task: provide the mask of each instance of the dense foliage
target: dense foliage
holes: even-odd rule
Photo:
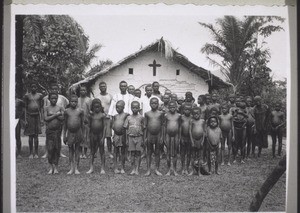
[[[23,30],[22,63],[21,65],[24,82],[26,85],[29,80],[37,81],[41,88],[46,91],[49,89],[49,82],[54,81],[60,85],[64,92],[70,85],[84,78],[84,71],[94,57],[96,52],[101,48],[101,45],[95,45],[90,48],[88,36],[84,32],[81,26],[73,19],[69,16],[65,15],[48,15],[44,16],[34,15],[23,16]]]

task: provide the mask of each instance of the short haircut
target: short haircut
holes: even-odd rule
[[[192,108],[193,114],[195,111],[199,111],[201,114],[202,111],[200,107],[196,106],[197,107]]]
[[[99,111],[104,112],[102,104],[100,99],[96,98],[92,100],[91,107],[91,111],[94,111],[94,105],[97,103],[101,104],[100,105],[101,110]]]
[[[152,100],[156,100],[159,101],[157,97],[154,97],[150,99],[150,103]]]
[[[53,95],[57,96],[58,99],[58,93],[52,92],[51,91],[48,95],[48,99],[51,99],[49,98]]]
[[[189,92],[189,91],[185,93],[185,96],[189,96],[193,97],[193,96],[192,92]]]
[[[32,85],[36,85],[37,86],[38,85],[36,81],[31,81],[29,84],[30,88]]]
[[[147,88],[151,88],[152,90],[152,85],[151,84],[147,84],[145,87],[145,92]]]
[[[184,110],[187,106],[188,107],[194,108],[193,107],[192,103],[184,102],[182,105]]]
[[[261,97],[259,96],[255,96],[254,99],[255,101],[260,100],[261,100]]]
[[[169,103],[169,107],[171,104],[175,104],[175,106],[177,106],[177,102],[175,101],[170,101]]]
[[[82,88],[86,88],[87,90],[87,85],[85,84],[80,84],[80,90]]]
[[[58,82],[51,82],[50,84],[50,88],[53,88],[54,86],[59,87],[57,83]]]
[[[138,89],[133,90],[136,92],[137,91],[142,92],[140,91],[142,90]]]
[[[216,119],[217,124],[219,124],[219,121],[217,117],[215,116],[210,116],[207,120],[207,125],[210,126],[210,123],[211,119]]]
[[[78,101],[78,96],[76,94],[72,94],[70,97],[70,101],[72,98],[76,98]]]
[[[139,108],[140,107],[140,103],[137,101],[132,101],[131,104],[132,107],[134,104],[138,104]]]
[[[123,83],[126,83],[127,85],[127,82],[123,80],[119,83],[119,85]]]
[[[119,104],[123,104],[121,105],[125,106],[125,102],[123,100],[119,100],[120,101],[117,101],[116,105]]]
[[[103,84],[107,85],[106,82],[102,81],[99,83],[99,86]]]
[[[155,83],[156,84],[157,83],[158,84],[160,83],[156,81],[155,80],[152,84],[153,87]]]

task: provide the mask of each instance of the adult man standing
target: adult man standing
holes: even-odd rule
[[[115,94],[113,97],[109,108],[108,115],[113,116],[117,114],[116,108],[116,104],[119,100],[123,100],[125,102],[124,111],[126,113],[132,114],[130,106],[131,106],[131,103],[134,97],[133,95],[127,93],[127,87],[128,85],[126,81],[121,81],[119,84],[120,93]]]
[[[255,104],[254,109],[253,107],[253,112],[255,120],[255,128],[254,133],[256,138],[255,142],[256,142],[252,147],[252,152],[254,156],[255,154],[255,146],[258,146],[258,157],[260,157],[262,148],[267,148],[268,146],[267,133],[267,128],[266,130],[267,125],[268,117],[270,113],[269,107],[267,105],[263,104],[260,96],[255,96],[254,100]]]
[[[104,136],[106,139],[107,146],[110,158],[113,158],[112,151],[112,139],[111,141],[112,133],[111,125],[112,119],[111,121],[111,116],[108,115],[109,110],[112,100],[112,95],[107,92],[107,84],[104,82],[100,82],[99,85],[100,94],[95,98],[99,98],[101,101],[102,106],[106,115],[105,121],[106,131],[104,132]]]

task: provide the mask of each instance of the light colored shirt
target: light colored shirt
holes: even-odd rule
[[[100,92],[99,96],[95,97],[98,98],[99,98],[101,102],[105,114],[108,114],[109,110],[112,100],[112,98],[113,98],[111,94],[107,93],[106,95],[102,95]]]
[[[125,94],[118,93],[113,96],[110,107],[108,113],[108,115],[113,116],[117,114],[116,108],[116,104],[119,100],[123,100],[125,102],[124,111],[125,113],[132,114],[131,107],[131,103],[134,97],[133,95],[127,93]]]
[[[58,97],[56,105],[62,107],[64,109],[66,108],[69,103],[69,100],[65,97],[62,95],[58,94]],[[50,105],[51,105],[49,98],[48,100],[48,95],[43,98],[44,108]]]

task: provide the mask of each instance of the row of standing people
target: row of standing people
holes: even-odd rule
[[[254,124],[257,119],[262,123],[267,120],[268,112],[268,108],[264,105],[258,104],[251,110],[244,106],[245,104],[240,104],[243,106],[239,106],[240,102],[244,103],[244,101],[237,98],[235,102],[231,96],[229,102],[226,107],[223,103],[222,114],[220,104],[215,100],[217,99],[216,94],[213,94],[210,99],[210,95],[203,96],[199,96],[198,99],[199,109],[195,108],[201,116],[201,120],[207,120],[211,118],[212,120],[216,119],[217,123],[217,126],[219,126],[219,122],[222,130],[221,139],[218,141],[222,144],[221,147],[221,157],[222,165],[224,162],[224,150],[225,138],[227,138],[227,142],[229,150],[229,164],[230,162],[230,156],[231,142],[236,140],[237,142],[233,143],[239,146],[233,146],[234,152],[234,159],[236,155],[236,148],[240,147],[242,154],[243,159],[244,157],[244,145],[247,137],[248,144],[247,149],[247,157],[249,153],[248,148],[252,139],[249,137],[255,135],[260,142],[257,144],[259,148],[259,156],[262,148],[262,143],[265,139],[265,134],[260,132],[262,130],[256,127],[260,125],[252,125],[251,122]],[[179,124],[174,126],[179,127],[179,131],[182,129],[184,117],[189,117],[187,112],[187,114],[183,113],[190,110],[184,108],[189,108],[187,105],[191,104],[193,111],[196,104],[191,92],[187,92],[186,95],[185,100],[179,99],[177,100],[176,94],[172,94],[167,90],[163,96],[158,92],[159,84],[156,82],[149,86],[146,86],[146,94],[144,97],[140,98],[141,91],[132,89],[132,86],[127,87],[127,83],[123,80],[120,84],[120,93],[113,96],[107,93],[107,89],[106,85],[103,81],[99,84],[100,94],[99,99],[101,100],[99,105],[103,105],[104,113],[104,127],[103,132],[108,144],[108,147],[111,155],[111,127],[114,119],[110,119],[118,114],[117,109],[117,104],[121,99],[124,103],[124,108],[123,110],[127,115],[130,114],[130,110],[131,102],[136,100],[140,108],[137,112],[145,116],[145,121],[147,116],[145,115],[147,111],[152,111],[150,101],[153,97],[157,97],[159,111],[161,111],[167,115],[166,112],[169,111],[169,105],[174,105],[168,103],[171,98],[171,103],[178,103],[179,107],[175,107],[176,111],[180,112],[180,119],[176,122]],[[150,137],[152,142],[147,142],[147,136],[144,140],[143,147],[147,147],[147,162],[151,164],[151,155],[152,155],[151,151],[154,151],[153,147],[154,145],[156,158],[155,157],[156,164],[156,168],[159,166],[159,154],[157,158],[157,153],[162,150],[163,144],[167,145],[167,153],[170,157],[170,144],[175,145],[177,153],[180,149],[183,171],[182,169],[183,173],[187,173],[188,168],[191,155],[195,155],[199,156],[202,154],[204,162],[206,159],[206,157],[210,158],[206,151],[209,144],[207,135],[203,136],[203,142],[198,145],[197,144],[196,153],[194,149],[191,153],[189,148],[182,145],[186,143],[192,146],[192,138],[188,136],[182,139],[182,135],[176,137],[176,139],[171,137],[172,142],[168,143],[166,138],[168,138],[168,134],[165,134],[163,141],[163,143],[153,143],[153,137]],[[86,144],[86,148],[90,142],[91,145],[91,152],[95,143],[91,142],[93,141],[87,142],[94,137],[91,137],[92,133],[89,133],[89,125],[92,125],[88,122],[83,122],[82,131],[83,136],[77,135],[70,137],[64,137],[65,141],[69,140],[74,140],[80,144]],[[86,121],[88,116],[86,115],[90,115],[91,104],[91,100],[86,95],[86,87],[81,87],[80,92],[80,96],[78,100],[78,104],[76,104],[76,108],[78,108],[77,105],[83,110],[83,120]],[[57,136],[52,132],[49,133],[49,125],[47,125],[47,129],[46,134],[48,135],[47,140],[48,141],[49,137],[52,141],[52,143],[45,143],[48,144],[52,144],[55,139],[60,134],[61,136],[61,127],[57,133]],[[277,114],[272,112],[270,117],[274,117],[272,121],[278,119],[280,124],[279,127],[283,126],[283,119],[281,113]],[[52,117],[53,112],[47,111],[49,107],[45,107],[45,121],[49,123],[49,115],[51,115],[50,122],[51,120],[53,124]],[[210,127],[210,122],[203,123],[208,127],[201,127],[203,133],[207,134],[207,128]],[[115,154],[121,153],[121,157],[124,150],[115,147]],[[103,156],[104,146],[100,150],[101,162],[104,162]],[[256,114],[261,114],[263,118],[258,118],[251,121],[250,117],[254,118]],[[173,159],[176,159],[173,163],[172,166],[176,168],[177,157],[172,153]],[[31,105],[36,105],[39,100],[35,99],[31,101]],[[114,129],[114,139],[117,140],[122,141],[120,137],[116,137],[116,132]],[[168,174],[172,171],[171,168],[171,162],[172,161],[168,160],[168,166],[170,165]],[[32,88],[30,95],[31,98],[37,94],[33,94],[35,88]],[[65,113],[65,116],[57,115],[57,118],[53,120],[59,120],[60,116],[61,118],[66,117],[67,113]],[[257,102],[261,102],[260,98],[256,96],[255,101]],[[251,126],[251,130],[249,136],[247,127]],[[92,151],[91,160],[91,166],[93,161],[94,156]],[[64,110],[62,106],[59,112],[63,114]],[[70,151],[70,160],[72,156],[73,156],[74,152]],[[185,167],[185,156],[187,156],[187,164]],[[161,173],[157,169],[155,171],[156,175]],[[26,99],[30,99],[28,94],[25,98],[25,102],[26,104]],[[89,171],[90,172],[94,171],[92,165]],[[202,159],[199,158],[199,163],[203,163]],[[53,159],[57,159],[60,156],[52,157]],[[127,92],[133,93],[136,96],[133,96]],[[102,166],[101,171],[103,174],[104,170]],[[59,147],[59,141],[55,143]],[[131,152],[133,159],[135,155]],[[148,147],[149,144],[152,144],[152,147]],[[173,169],[175,175],[177,171]],[[148,175],[150,171],[148,170],[146,174]],[[74,122],[73,119],[69,126]],[[78,150],[74,147],[73,151]],[[52,172],[57,170],[56,169],[52,169]],[[49,95],[49,99],[51,103],[51,98]],[[116,155],[115,160],[116,164],[117,157]],[[229,116],[227,114],[229,113],[226,111],[230,111]],[[204,103],[204,99],[206,99],[206,103]],[[260,127],[264,127],[263,123]],[[127,146],[131,145],[127,142]],[[251,145],[255,148],[255,144]],[[56,160],[54,164],[55,165],[58,160]],[[118,172],[117,168],[114,172]],[[219,153],[216,153],[217,158]],[[209,102],[211,98],[212,103]],[[164,129],[167,131],[168,127]],[[150,158],[149,157],[149,153],[151,153]],[[122,174],[124,170],[121,169]],[[51,155],[47,158],[50,159]],[[70,104],[70,105],[72,109],[72,104]],[[193,145],[193,149],[196,147]],[[186,142],[190,140],[191,142]],[[46,148],[49,150],[49,147]],[[134,171],[137,172],[137,169]],[[159,128],[161,129],[161,125]]]

